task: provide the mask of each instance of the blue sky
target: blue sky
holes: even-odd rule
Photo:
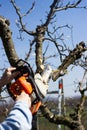
[[[73,26],[73,42],[74,46],[78,43],[82,41],[84,41],[87,45],[87,10],[81,9],[71,9],[57,13],[57,17],[56,18],[58,27],[59,26],[64,25],[69,24],[67,25]],[[24,58],[24,55],[27,51],[28,46],[29,48],[29,42],[27,37],[28,36],[24,34],[25,40],[22,42],[16,38],[20,35],[19,34],[17,28],[15,24],[15,20],[16,21],[18,17],[16,13],[14,8],[13,7],[10,2],[10,0],[0,0],[0,4],[2,5],[0,8],[0,15],[1,15],[9,19],[11,24],[10,27],[13,33],[12,38],[13,36],[13,42],[14,40],[16,50],[19,56],[19,57]],[[40,1],[42,0],[36,0],[36,5],[32,13],[25,19],[28,24],[27,25],[27,26],[31,31],[35,29],[36,25],[40,24],[40,21],[42,18],[43,22],[46,17],[46,11],[49,10],[49,5],[51,4],[52,0],[46,0]],[[74,71],[73,71],[69,73],[65,76],[64,77],[64,81],[65,89],[64,87],[65,93],[65,94],[70,96],[74,94],[74,89],[75,89],[73,84],[75,80],[81,80],[81,79],[83,75],[83,70],[80,68],[75,67]],[[32,3],[33,0],[26,0],[18,1],[16,0],[18,5],[22,11],[22,13],[24,8],[24,11],[27,11],[28,8],[31,7]],[[70,31],[66,31],[65,33],[66,43],[67,41],[67,46],[70,46],[72,49],[72,46],[71,41],[69,35],[70,37]],[[51,83],[51,90],[53,90],[55,88],[57,91],[58,82],[54,83]],[[82,6],[86,6],[87,4],[87,0],[83,0],[83,2],[79,5]],[[0,62],[3,62],[1,57],[3,56],[0,53]],[[0,49],[2,46],[2,44],[0,40]],[[52,48],[53,48],[51,44],[50,46]],[[51,50],[54,51],[56,50]],[[26,47],[25,45],[26,43]],[[1,68],[1,64],[0,66]]]

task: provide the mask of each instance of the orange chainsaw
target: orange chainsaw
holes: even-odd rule
[[[14,81],[11,85],[7,85],[7,89],[11,97],[15,100],[17,96],[21,94],[22,91],[24,91],[31,97],[32,101],[31,110],[32,114],[35,114],[38,110],[44,97],[46,96],[48,88],[48,84],[47,84],[49,79],[50,79],[52,72],[52,68],[51,70],[50,66],[47,66],[41,75],[39,73],[34,75],[32,68],[31,68],[29,63],[21,59],[17,62],[17,66],[19,63],[19,62],[23,62],[24,64],[20,66],[18,66],[16,67],[16,71],[19,71],[20,73],[15,79],[15,83]]]

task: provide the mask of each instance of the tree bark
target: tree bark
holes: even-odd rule
[[[46,27],[42,25],[43,26],[37,26],[36,31],[36,35],[37,33],[36,38],[36,51],[35,49],[36,57],[36,64],[37,68],[36,72],[41,73],[43,71],[44,67],[43,63],[43,59],[42,46],[44,40],[45,30],[46,32]]]
[[[5,52],[10,64],[12,65],[10,66],[15,66],[15,64],[19,59],[19,58],[14,47],[14,44],[12,38],[12,33],[10,29],[9,28],[9,24],[10,26],[9,20],[5,19],[5,18],[0,16],[0,35],[5,51]]]
[[[55,81],[61,76],[65,74],[66,69],[78,59],[81,58],[82,53],[85,51],[86,51],[87,48],[86,47],[84,42],[80,42],[79,45],[78,44],[74,50],[71,51],[73,52],[69,52],[71,53],[64,59],[62,63],[58,68],[58,69],[53,72],[52,80],[53,79]]]

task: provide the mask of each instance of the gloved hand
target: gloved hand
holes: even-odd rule
[[[47,93],[48,88],[49,88],[48,84],[44,82],[44,80],[39,73],[37,73],[34,78],[35,79],[35,83],[36,83],[39,90],[39,91],[43,97],[45,97]]]
[[[49,87],[48,83],[50,78],[51,78],[52,72],[52,67],[51,69],[50,65],[46,65],[44,70],[42,74],[41,75],[38,73],[36,74],[34,78],[35,78],[35,83],[36,83],[40,93],[41,93],[43,97],[45,97],[47,93],[47,91]]]

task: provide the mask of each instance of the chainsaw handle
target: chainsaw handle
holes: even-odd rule
[[[28,73],[28,75],[32,75],[30,76],[34,77],[34,73],[29,63],[22,59],[21,59],[17,61],[16,64],[16,71],[20,71],[22,74],[22,75],[26,73]],[[23,62],[21,66],[19,63]]]

